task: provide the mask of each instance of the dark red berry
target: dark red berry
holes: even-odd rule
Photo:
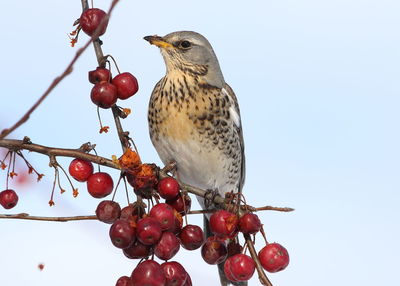
[[[167,200],[171,200],[176,198],[178,196],[179,192],[180,189],[179,184],[174,178],[170,177],[167,177],[160,180],[157,187],[159,195],[163,198]]]
[[[116,87],[112,84],[107,82],[102,82],[95,84],[91,91],[91,99],[93,103],[102,108],[106,109],[111,107],[116,103],[117,99],[117,91]]]
[[[192,281],[190,276],[187,272],[187,274],[186,283],[182,286],[192,286]]]
[[[201,253],[204,260],[206,262],[209,264],[219,264],[223,262],[227,257],[227,250],[226,243],[218,238],[219,237],[209,237],[205,243],[203,245],[201,249]]]
[[[87,183],[87,188],[90,195],[96,198],[102,198],[110,194],[113,190],[113,181],[111,177],[108,173],[100,172],[98,172],[93,174],[88,178]]]
[[[231,267],[231,261],[228,257],[224,263],[224,271],[226,278],[232,282],[238,282],[240,281],[236,279],[232,272]]]
[[[116,202],[108,200],[103,200],[105,201],[100,202],[96,209],[96,215],[99,220],[103,222],[111,224],[115,222],[120,216],[121,210],[120,205]]]
[[[132,245],[127,248],[123,249],[123,252],[126,257],[132,259],[146,258],[152,254],[152,248],[151,246],[142,244],[140,241],[136,240]]]
[[[230,236],[237,230],[238,220],[237,216],[234,214],[225,210],[219,210],[217,211],[211,215],[210,220],[210,226],[211,230],[215,235],[222,236]]]
[[[69,174],[76,180],[80,182],[84,182],[88,180],[89,176],[93,174],[93,166],[91,162],[86,160],[80,159],[76,159],[72,160],[69,166]]]
[[[135,240],[135,230],[128,221],[120,219],[117,219],[112,225],[109,232],[110,237],[113,244],[115,246],[118,248],[126,248],[133,244]]]
[[[161,225],[161,227],[163,231],[167,230],[171,231],[175,229],[175,222],[174,209],[169,205],[165,203],[159,203],[153,207],[150,211],[150,217],[151,217],[157,220]]]
[[[112,79],[112,84],[116,86],[117,88],[117,94],[118,98],[123,100],[128,98],[134,95],[138,90],[138,83],[136,78],[132,74],[128,72],[124,72],[124,73],[119,74]]]
[[[180,243],[177,237],[171,232],[167,231],[162,234],[161,238],[154,248],[154,254],[159,258],[162,260],[168,260],[172,258],[178,252],[180,247]]]
[[[173,199],[169,200],[166,200],[166,203],[170,205],[174,208],[182,215],[184,215],[190,211],[191,207],[191,200],[189,195],[185,194],[179,194],[178,196]]]
[[[10,189],[7,189],[1,192],[0,193],[0,204],[6,209],[10,209],[14,207],[17,204],[18,200],[18,196],[14,190]]]
[[[88,9],[82,13],[79,22],[81,26],[83,31],[90,36],[92,36],[96,30],[97,28],[101,23],[103,18],[107,16],[105,12],[103,10],[96,8],[91,8],[93,9]],[[107,18],[102,24],[102,26],[98,35],[99,36],[103,35],[105,33],[107,26],[108,22]]]
[[[184,286],[186,283],[188,274],[187,273],[183,266],[179,263],[175,261],[170,261],[172,262],[166,262],[160,265],[163,270],[166,278],[166,286]]]
[[[162,231],[160,223],[158,221],[151,217],[147,217],[140,219],[137,223],[137,237],[139,241],[146,245],[153,245],[157,243],[160,239],[162,234]]]
[[[117,281],[115,286],[135,286],[132,283],[131,278],[127,276],[124,276],[120,277]]]
[[[253,276],[255,269],[255,264],[254,260],[250,257],[244,254],[237,254],[233,256],[228,258],[225,262],[224,269],[225,274],[226,274],[235,280],[232,281],[237,282],[242,282],[247,281]]]
[[[248,213],[244,215],[239,219],[239,229],[242,233],[247,234],[253,234],[257,233],[260,229],[261,228],[261,224],[260,220],[256,214],[250,213]]]
[[[202,230],[199,226],[193,225],[186,225],[181,231],[179,235],[180,240],[183,247],[188,250],[193,250],[197,249],[203,245],[204,241],[204,234]]]
[[[111,78],[111,73],[109,69],[101,67],[97,67],[96,70],[89,71],[88,76],[89,82],[93,84],[96,84],[104,81],[106,82],[110,82]]]
[[[133,285],[164,286],[165,286],[166,280],[163,269],[161,267],[156,261],[152,260],[146,260],[138,265],[132,272],[131,278]]]
[[[260,251],[258,255],[261,264],[266,271],[274,273],[283,270],[288,266],[289,262],[289,255],[287,250],[283,246],[278,243],[269,243],[262,249]]]

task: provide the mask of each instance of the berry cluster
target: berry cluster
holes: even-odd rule
[[[178,183],[175,179],[169,177],[159,181],[157,188],[159,195],[164,198],[168,198],[165,203],[157,203],[146,214],[144,206],[137,203],[129,205],[121,209],[118,203],[108,200],[100,202],[96,210],[96,216],[100,221],[111,224],[109,234],[112,244],[116,247],[121,249],[126,257],[130,259],[146,259],[135,267],[130,277],[124,276],[119,278],[116,285],[192,285],[190,276],[179,262],[170,261],[182,247],[188,250],[194,250],[200,248],[204,242],[204,234],[199,226],[187,224],[184,228],[182,216],[187,214],[190,208],[190,200],[185,200]],[[151,257],[155,256],[165,262],[161,265]]]
[[[114,185],[112,177],[108,173],[102,172],[98,172],[94,173],[94,169],[92,163],[88,161],[81,159],[75,159],[70,162],[69,168],[69,174],[75,179],[80,182],[86,182],[89,194],[95,198],[101,198],[105,197],[110,194],[113,190]]]
[[[98,67],[94,70],[89,72],[89,80],[94,86],[91,91],[91,99],[93,103],[102,108],[106,109],[112,107],[117,101],[117,99],[125,100],[134,95],[138,90],[138,84],[137,80],[131,73],[127,72],[121,73],[116,76],[112,78],[110,70],[103,67]]]

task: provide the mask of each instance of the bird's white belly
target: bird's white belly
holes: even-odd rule
[[[202,189],[210,189],[214,190],[218,189],[222,193],[232,190],[230,186],[226,185],[227,178],[226,167],[227,162],[222,158],[220,150],[217,148],[207,148],[198,141],[192,140],[188,140],[183,143],[170,138],[160,137],[159,140],[154,140],[153,143],[160,157],[164,164],[167,164],[174,160],[177,164],[177,173],[180,180],[185,183]]]

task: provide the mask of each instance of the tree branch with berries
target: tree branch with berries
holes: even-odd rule
[[[96,214],[68,217],[53,217],[33,216],[26,213],[12,214],[0,214],[0,219],[18,219],[62,222],[81,220],[97,220],[111,225],[109,235],[113,245],[121,249],[127,258],[140,261],[130,276],[119,277],[116,286],[144,285],[192,285],[191,276],[179,262],[171,260],[181,247],[190,251],[201,248],[201,254],[205,262],[212,265],[223,263],[226,277],[233,283],[247,282],[257,270],[261,285],[272,285],[265,272],[277,272],[286,268],[289,262],[288,252],[281,244],[268,242],[260,220],[254,212],[267,210],[290,212],[294,209],[268,206],[258,207],[248,206],[242,193],[227,193],[225,197],[208,190],[204,190],[185,184],[173,176],[176,166],[174,162],[162,168],[152,164],[143,163],[134,142],[123,128],[120,122],[130,114],[130,109],[118,107],[118,103],[133,96],[139,88],[137,79],[129,72],[120,72],[115,60],[111,55],[104,56],[99,37],[106,32],[109,18],[119,0],[113,0],[107,13],[97,8],[89,8],[88,0],[81,0],[83,11],[79,19],[73,24],[77,27],[71,34],[71,45],[76,46],[81,30],[91,38],[80,48],[64,71],[54,79],[45,92],[29,110],[14,125],[0,132],[0,147],[7,149],[5,157],[0,159],[0,168],[7,173],[6,190],[0,192],[0,204],[6,209],[12,209],[18,202],[17,192],[7,186],[16,174],[15,169],[15,160],[21,160],[26,164],[29,174],[37,175],[37,182],[43,177],[29,161],[23,151],[28,151],[42,154],[48,157],[55,174],[49,202],[50,207],[55,204],[53,195],[56,187],[60,188],[61,193],[65,191],[60,182],[60,175],[66,176],[71,186],[74,197],[78,196],[78,189],[74,187],[74,181],[86,184],[87,190],[92,197],[100,199],[113,194],[111,200],[102,200],[96,210]],[[100,133],[107,133],[109,126],[102,126],[99,109],[111,109],[123,153],[118,157],[106,158],[98,155],[95,150],[95,145],[88,143],[74,149],[50,147],[34,143],[27,137],[20,140],[6,138],[29,119],[31,115],[43,102],[60,82],[71,73],[76,62],[82,54],[93,43],[98,66],[89,73],[89,80],[93,85],[90,96],[92,102],[97,106],[100,125]],[[208,214],[212,236],[206,238],[202,228],[187,222],[187,214]],[[92,163],[120,170],[119,180],[114,188],[113,178],[106,172],[96,172]],[[203,197],[211,208],[204,210],[191,210],[191,201],[190,194]],[[127,200],[126,206],[122,207],[114,200],[115,194],[121,182],[125,185]],[[255,246],[255,234],[264,237],[265,245],[257,254]],[[67,170],[57,162],[57,157],[68,157],[73,158]],[[117,76],[112,76],[111,69],[113,63],[118,71]],[[166,262],[159,264],[154,258]],[[130,203],[132,195],[135,199]],[[244,238],[239,237],[240,232]]]

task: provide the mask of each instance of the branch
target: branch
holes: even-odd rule
[[[32,107],[12,126],[1,131],[0,135],[0,139],[4,138],[16,129],[27,121],[30,117],[30,116],[44,100],[62,80],[66,77],[72,72],[74,64],[93,41],[98,38],[101,29],[97,29],[93,36],[87,41],[85,45],[78,49],[75,55],[64,71],[57,77],[53,81],[50,85],[42,95]],[[119,0],[114,0],[111,5],[107,14],[109,17],[116,4]],[[103,20],[103,23],[106,19],[106,16]]]
[[[98,220],[98,218],[94,215],[80,216],[60,217],[50,217],[36,216],[32,216],[26,213],[21,213],[17,214],[0,214],[0,219],[13,219],[32,220],[43,221],[64,222],[72,221],[85,220]]]
[[[86,153],[83,148],[75,149],[71,149],[57,148],[40,145],[31,143],[28,138],[23,139],[25,140],[0,139],[0,147],[3,147],[13,151],[24,150],[32,151],[38,153],[46,155],[50,157],[59,156],[77,158],[82,159],[105,166],[116,169],[121,169],[118,165],[111,160],[103,157]]]

